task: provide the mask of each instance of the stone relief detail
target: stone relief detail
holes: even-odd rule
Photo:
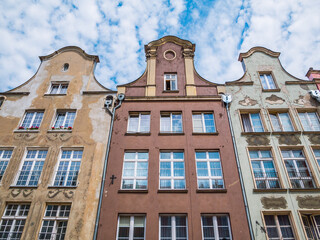
[[[156,49],[151,49],[146,52],[146,56],[147,58],[152,57],[156,57],[157,55]]]
[[[64,196],[69,199],[73,198],[74,192],[74,191],[69,190],[55,189],[53,190],[51,190],[49,191],[47,196],[50,198],[52,198],[56,197],[59,193],[63,193]]]
[[[280,135],[278,138],[279,144],[290,145],[294,145],[301,144],[301,142],[299,136],[293,134],[291,135]]]
[[[245,98],[243,100],[239,101],[239,104],[243,106],[253,106],[257,104],[258,104],[257,100],[252,99],[248,96],[245,96]]]
[[[21,193],[21,189],[12,189],[11,194],[12,197],[16,197]]]
[[[248,136],[247,135],[246,140],[248,144],[249,145],[253,146],[264,145],[269,145],[270,143],[270,139],[269,141],[268,137],[264,136]]]
[[[49,133],[51,134],[47,134],[46,136],[49,141],[54,141],[58,139],[62,141],[63,142],[67,141],[72,137],[71,133]]]
[[[36,133],[17,133],[19,134],[14,134],[14,139],[16,140],[20,140],[31,141],[35,139],[36,137],[37,139],[38,134]]]
[[[315,209],[320,209],[320,196],[312,196],[306,195],[308,196],[300,197],[302,196],[297,196],[296,201],[297,199],[298,205],[300,208]]]
[[[50,190],[48,193],[48,197],[51,198],[53,198],[59,194],[62,190],[58,189],[53,189],[55,190]]]
[[[308,136],[309,137],[309,141],[313,144],[320,144],[320,135],[316,134],[313,134]]]
[[[74,193],[73,191],[64,191],[63,194],[66,198],[71,199],[73,197]]]
[[[278,209],[282,208],[283,209],[287,208],[287,202],[285,198],[283,197],[262,197],[261,200],[261,202],[264,208],[267,209]]]
[[[268,103],[272,105],[275,104],[281,104],[285,102],[285,100],[273,94],[271,96],[266,98],[266,103]]]
[[[22,192],[23,197],[27,197],[31,195],[33,193],[33,189],[12,189],[11,193],[10,193],[13,198],[14,196],[14,198],[21,194]]]
[[[22,190],[24,191],[22,192],[24,197],[27,197],[33,193],[33,189],[24,189],[26,190]]]
[[[190,58],[194,57],[194,53],[193,53],[192,49],[184,49],[183,51],[183,55],[186,59],[186,57],[192,57]]]

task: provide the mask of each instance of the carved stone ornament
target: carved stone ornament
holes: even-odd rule
[[[193,58],[194,57],[194,53],[192,49],[186,48],[188,49],[183,49],[183,56],[186,58]]]
[[[277,96],[273,94],[271,96],[266,98],[266,103],[273,105],[276,104],[281,104],[285,102],[285,101],[284,99]]]
[[[10,195],[11,193],[11,196],[15,198],[16,197],[22,192],[23,197],[27,197],[31,195],[33,193],[33,189],[12,189]]]
[[[296,201],[297,199],[298,205],[300,208],[313,209],[320,209],[320,196],[308,196],[310,195],[302,197],[301,196],[297,196]]]
[[[31,141],[35,139],[36,137],[37,139],[38,134],[36,133],[17,133],[19,134],[14,134],[14,139],[16,140],[20,140]]]
[[[146,58],[155,57],[157,56],[157,50],[155,49],[149,49],[146,53]]]
[[[252,100],[249,96],[245,96],[245,98],[243,100],[239,101],[239,104],[243,106],[253,106],[259,103],[255,100],[253,98]]]
[[[69,140],[72,136],[72,134],[70,133],[50,133],[46,135],[48,140],[50,141],[54,141],[58,139],[63,142],[65,142]]]
[[[291,135],[280,135],[278,138],[279,144],[290,145],[296,145],[301,144],[301,142],[299,136],[293,134]]]
[[[309,137],[309,141],[313,144],[320,144],[320,135],[318,134],[312,134],[307,137]]]
[[[287,207],[287,202],[285,198],[283,197],[262,197],[261,200],[261,202],[264,208],[267,209],[286,209]]]
[[[16,197],[21,193],[21,189],[12,189],[11,194],[12,197]]]
[[[62,190],[58,189],[53,189],[55,190],[50,190],[48,193],[48,197],[51,198],[53,198],[59,194]]]
[[[33,193],[33,189],[24,189],[23,192],[22,191],[24,197],[27,197]]]
[[[57,196],[58,194],[63,193],[64,196],[69,199],[73,198],[74,192],[75,191],[69,190],[63,189],[65,190],[59,189],[54,189],[49,191],[47,196],[50,198],[53,198]]]
[[[266,136],[262,136],[258,135],[256,136],[248,136],[247,135],[246,140],[248,144],[249,145],[254,146],[269,145],[270,143],[270,141],[268,137]]]

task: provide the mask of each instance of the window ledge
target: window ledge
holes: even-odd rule
[[[216,135],[220,134],[217,132],[203,133],[198,132],[200,133],[197,132],[193,132],[192,135]]]
[[[262,92],[278,92],[282,91],[278,88],[274,89],[262,89]]]
[[[27,130],[23,129],[19,130],[20,129],[12,131],[15,133],[37,133],[41,131],[37,130]]]
[[[118,193],[148,193],[148,189],[141,189],[137,190],[133,189],[120,189],[119,188]]]
[[[320,132],[320,131],[302,131],[303,134],[319,134]]]
[[[173,132],[161,132],[157,135],[161,136],[165,136],[176,135],[184,135],[184,132],[175,132],[177,133]]]
[[[241,132],[241,135],[270,135],[271,132]]]
[[[70,133],[73,131],[71,130],[66,130],[68,129],[64,130],[62,129],[58,129],[56,130],[49,130],[46,132],[51,133]]]
[[[290,187],[289,192],[316,192],[320,191],[320,188],[291,188]]]
[[[281,132],[272,132],[272,135],[284,135],[297,134],[301,134],[301,131],[283,131]]]
[[[186,189],[158,189],[158,191],[156,192],[161,193],[188,193],[188,190]]]
[[[8,188],[13,189],[14,188],[15,189],[19,188],[30,189],[36,189],[39,187],[37,186],[24,186],[12,185]]]
[[[44,94],[44,96],[66,96],[66,94]]]
[[[275,188],[263,189],[259,189],[255,188],[254,187],[253,192],[262,192],[260,193],[268,192],[266,193],[273,192],[287,192],[287,189],[281,188]]]
[[[149,136],[152,134],[149,132],[127,132],[126,131],[125,136]]]
[[[54,186],[50,185],[52,186],[48,186],[48,189],[55,189],[53,188],[62,189],[62,188],[69,189],[76,189],[78,185],[76,186]]]
[[[226,193],[227,191],[227,189],[197,189],[196,192],[199,193]]]
[[[179,90],[165,90],[163,91],[161,92],[163,93],[179,93]]]

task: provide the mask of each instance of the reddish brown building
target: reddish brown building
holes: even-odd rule
[[[191,240],[210,239],[250,239],[249,230],[229,126],[226,110],[219,94],[221,87],[200,77],[194,68],[193,59],[195,44],[172,36],[168,36],[152,42],[145,46],[147,68],[143,75],[135,81],[118,87],[118,92],[126,95],[121,107],[116,110],[109,157],[98,231],[98,239],[145,239],[149,240],[162,239],[187,239]]]

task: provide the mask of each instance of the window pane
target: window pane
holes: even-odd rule
[[[284,131],[294,131],[290,118],[288,113],[280,113],[279,116],[282,124],[283,130]]]
[[[142,132],[149,132],[150,130],[150,115],[148,114],[143,114],[141,115],[140,130]]]
[[[253,132],[253,130],[250,119],[249,114],[241,114],[242,122],[244,129],[245,132]]]
[[[139,117],[140,116],[130,116],[129,121],[128,132],[136,132],[138,131]]]
[[[254,113],[250,114],[253,127],[255,133],[256,132],[262,132],[264,131],[260,117],[260,114],[258,113]]]
[[[163,132],[170,132],[171,130],[171,120],[170,116],[161,116],[161,120],[160,123],[161,121],[160,131]]]
[[[172,131],[175,132],[182,132],[182,119],[181,114],[172,114]]]
[[[281,129],[279,119],[278,120],[277,114],[270,114],[270,118],[272,123],[273,129],[275,131],[281,131]]]
[[[192,119],[193,117],[193,131],[196,132],[204,132],[202,120],[202,118],[201,114],[193,114]]]

